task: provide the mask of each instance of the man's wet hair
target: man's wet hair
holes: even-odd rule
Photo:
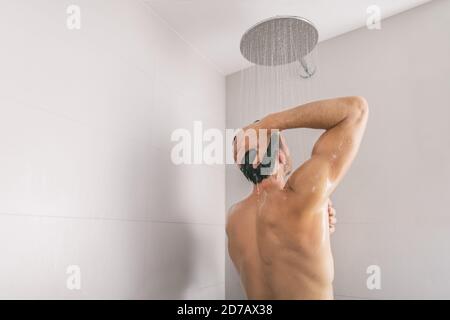
[[[254,149],[248,150],[245,154],[242,163],[239,168],[246,178],[254,184],[256,185],[270,176],[267,174],[261,174],[263,168],[266,168],[268,170],[274,165],[272,155],[272,143],[271,138],[263,159],[257,167],[253,167],[253,161],[255,158],[258,150]],[[270,158],[270,160],[267,159]]]
[[[278,134],[276,133],[271,136],[268,142],[267,150],[260,164],[256,167],[253,166],[253,162],[257,155],[257,149],[251,149],[246,152],[241,162],[240,166],[240,170],[249,181],[256,185],[262,181],[270,176],[270,174],[264,174],[264,172],[271,172],[275,164],[276,156],[278,152],[279,147],[278,142],[274,143],[275,147],[272,147],[272,139],[274,138],[278,139]]]

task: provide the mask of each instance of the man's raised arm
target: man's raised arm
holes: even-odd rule
[[[259,124],[260,128],[284,130],[294,128],[313,128],[326,130],[316,142],[310,159],[294,172],[288,181],[287,186],[295,191],[312,185],[327,188],[322,196],[328,197],[347,171],[357,152],[365,129],[368,117],[368,105],[364,98],[355,96],[330,99],[312,102],[291,109],[271,114],[261,120]]]

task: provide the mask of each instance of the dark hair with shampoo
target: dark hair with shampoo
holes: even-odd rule
[[[240,170],[249,181],[256,185],[262,181],[270,176],[269,174],[262,174],[260,169],[265,169],[268,171],[275,166],[275,162],[278,152],[279,147],[278,138],[278,133],[274,133],[270,138],[266,152],[262,161],[256,168],[253,166],[253,162],[257,154],[257,149],[252,149],[248,150],[245,154],[241,165],[240,166]],[[272,139],[274,142],[272,147]]]

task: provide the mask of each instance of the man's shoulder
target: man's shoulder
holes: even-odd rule
[[[242,205],[242,201],[235,203],[230,206],[227,212],[227,225],[233,221],[236,217],[240,211],[240,209],[239,209]]]
[[[245,208],[247,207],[245,199],[230,206],[227,213],[226,223],[226,227],[227,233],[231,231],[235,226],[239,224],[239,220],[243,217],[242,216],[246,209]]]

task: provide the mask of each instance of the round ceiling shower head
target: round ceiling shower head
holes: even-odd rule
[[[318,41],[318,32],[314,25],[306,19],[294,16],[276,16],[260,22],[246,31],[242,37],[240,44],[240,49],[243,56],[249,61],[258,65],[269,66],[276,66],[291,63],[295,61],[302,61],[303,58],[314,49]]]

